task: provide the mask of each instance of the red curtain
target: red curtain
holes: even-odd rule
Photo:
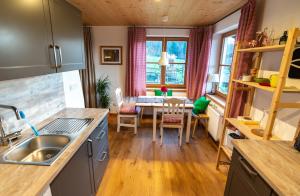
[[[128,30],[128,53],[127,60],[125,88],[125,95],[128,96],[135,96],[146,95],[146,29],[141,27],[129,27]]]
[[[213,26],[207,26],[191,29],[188,45],[188,54],[187,75],[186,80],[187,90],[187,94],[188,98],[194,100],[205,94],[206,83],[208,66],[209,57],[211,46],[213,31]]]
[[[248,0],[248,2],[242,7],[241,12],[238,29],[237,32],[237,41],[249,41],[255,39],[256,17],[256,0]],[[243,114],[247,93],[243,91],[235,91],[234,90],[232,103],[230,111],[230,117],[236,117]],[[238,71],[237,76],[239,77],[245,73],[248,73],[252,63],[252,59],[253,55],[252,53],[241,53],[238,62]]]

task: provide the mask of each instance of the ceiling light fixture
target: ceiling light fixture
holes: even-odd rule
[[[159,60],[158,64],[162,66],[167,66],[169,63],[168,55],[166,51],[166,49],[163,45],[163,50],[161,54],[161,56]],[[163,33],[164,41],[165,43],[165,32],[164,34],[165,29],[163,29]]]
[[[168,16],[166,15],[164,16],[162,16],[162,22],[166,23],[167,21],[168,23]]]

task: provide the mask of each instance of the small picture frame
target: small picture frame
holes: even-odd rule
[[[100,46],[100,64],[105,65],[121,65],[122,63],[122,46]]]

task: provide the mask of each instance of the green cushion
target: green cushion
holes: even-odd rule
[[[203,96],[201,97],[194,102],[194,104],[193,113],[196,114],[204,113],[208,106],[210,102],[210,100],[208,100]]]
[[[158,89],[155,89],[154,92],[155,92],[155,96],[162,96],[162,91]]]
[[[154,89],[155,96],[162,96],[163,95],[162,91],[158,89]],[[172,90],[168,90],[167,95],[168,96],[173,96],[173,91]]]

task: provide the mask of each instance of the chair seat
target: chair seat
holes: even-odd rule
[[[163,123],[170,124],[179,124],[183,121],[183,117],[182,116],[174,115],[164,115],[163,122]]]
[[[130,103],[126,104],[123,104],[120,109],[119,113],[122,114],[129,114],[133,115],[135,114],[139,114],[141,110],[140,107],[136,107],[135,104],[136,103]]]
[[[192,115],[194,118],[203,119],[207,119],[210,117],[206,114],[196,114],[192,113]]]

